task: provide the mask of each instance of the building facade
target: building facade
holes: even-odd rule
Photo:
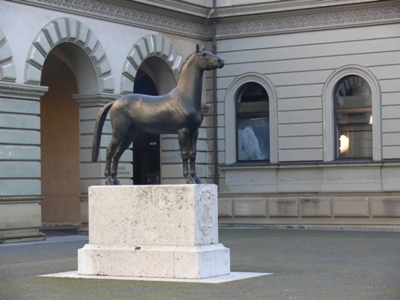
[[[95,118],[103,105],[126,93],[165,94],[175,87],[183,61],[200,43],[226,60],[225,68],[205,75],[203,93],[203,109],[205,113],[198,144],[198,172],[205,182],[218,184],[220,225],[257,225],[272,226],[387,229],[400,229],[400,191],[398,187],[400,171],[400,5],[395,1],[209,1],[205,0],[171,1],[90,0],[78,1],[55,0],[1,1],[0,27],[0,242],[44,239],[39,229],[43,225],[75,225],[87,232],[87,190],[89,186],[104,184],[105,150],[111,137],[110,123],[105,124],[98,163],[91,162],[91,145]],[[176,135],[144,135],[122,157],[118,173],[125,184],[167,184],[184,183]]]

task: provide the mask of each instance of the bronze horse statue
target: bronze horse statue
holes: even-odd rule
[[[92,151],[92,162],[97,161],[99,150],[102,130],[108,111],[110,111],[112,130],[112,138],[107,150],[105,171],[106,185],[121,185],[117,177],[117,172],[119,160],[122,154],[142,131],[154,134],[178,133],[179,144],[183,168],[183,175],[188,183],[201,183],[200,179],[196,174],[195,162],[196,158],[196,147],[199,129],[203,119],[203,113],[201,105],[203,74],[205,70],[211,70],[224,67],[224,62],[220,57],[202,49],[197,44],[196,51],[187,58],[182,66],[177,85],[169,94],[156,96],[137,94],[130,94],[122,96],[116,100],[105,105],[100,111],[96,120]],[[190,162],[190,174],[189,171],[189,160]]]

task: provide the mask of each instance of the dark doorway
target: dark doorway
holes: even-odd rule
[[[78,87],[74,68],[67,54],[59,47],[55,47],[48,55],[45,61],[42,72],[41,85],[50,87],[48,91],[41,99],[41,185],[44,198],[41,204],[43,225],[79,225],[80,221],[80,174],[79,143],[79,106],[71,96],[78,93]]]
[[[156,184],[160,184],[160,135],[151,134],[142,132],[135,140],[132,147],[133,153],[133,182],[135,185]],[[137,72],[133,93],[152,95],[159,95],[155,84],[151,77],[141,68]]]

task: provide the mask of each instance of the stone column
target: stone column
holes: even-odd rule
[[[106,156],[106,149],[111,139],[111,125],[108,116],[104,125],[100,148],[99,156],[97,162],[92,162],[91,158],[93,134],[96,118],[102,107],[107,103],[117,99],[119,95],[102,93],[91,95],[74,95],[73,97],[80,106],[80,166],[81,188],[81,226],[79,233],[84,234],[88,234],[88,188],[93,185],[105,185],[104,171]],[[120,177],[122,184],[132,184],[131,177],[133,177],[132,170],[132,155],[131,151],[126,151],[122,157],[119,165]]]
[[[44,236],[39,230],[41,223],[41,168],[40,161],[41,157],[40,142],[40,97],[47,91],[47,87],[0,82],[0,243],[43,240]]]

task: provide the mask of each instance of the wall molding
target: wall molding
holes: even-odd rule
[[[44,95],[48,91],[48,87],[44,86],[24,84],[20,84],[0,81],[0,97],[25,100],[40,101],[40,97]]]
[[[13,56],[11,48],[2,29],[0,27],[0,81],[15,82],[16,80],[16,74],[15,65],[13,60]]]
[[[170,16],[139,9],[132,4],[128,6],[124,5],[117,5],[112,3],[96,0],[32,0],[28,1],[24,0],[13,0],[16,2],[64,12],[72,14],[85,16],[111,22],[123,24],[136,27],[165,32],[177,35],[203,39],[212,37],[212,26],[204,23],[199,23],[179,18],[175,15]]]
[[[151,34],[153,35],[148,35],[140,39],[131,49],[125,61],[123,71],[121,78],[120,91],[121,94],[132,93],[134,85],[136,74],[142,63],[148,58],[154,56],[161,58],[169,65],[177,81],[179,73],[183,60],[179,53],[177,48],[168,40],[162,36]]]
[[[341,28],[393,23],[398,23],[400,18],[400,5],[374,6],[360,7],[355,6],[351,8],[343,7],[321,12],[303,13],[296,12],[285,15],[273,14],[265,15],[256,19],[253,16],[252,20],[232,21],[217,24],[217,35],[218,39],[231,38],[250,35],[255,36],[269,34],[279,34],[291,32],[320,30],[337,28]]]
[[[241,6],[240,14],[235,14],[235,10],[225,14],[226,7],[219,7],[209,10],[209,14],[202,17],[203,10],[192,16],[189,11],[186,15],[167,5],[162,9],[157,5],[153,7],[130,1],[114,1],[102,0],[12,0],[16,2],[99,19],[111,22],[193,38],[211,40],[213,33],[212,22],[215,21],[217,25],[217,39],[224,39],[245,36],[255,36],[260,35],[319,30],[392,23],[398,23],[400,18],[400,5],[393,1],[381,3],[367,1],[368,3],[355,3],[351,5],[344,5],[343,1],[327,7],[317,8],[317,4],[310,4],[309,9],[298,9],[292,10],[289,6],[276,12],[268,10],[265,11],[254,9],[255,5],[245,5]],[[262,4],[267,7],[273,4]]]

